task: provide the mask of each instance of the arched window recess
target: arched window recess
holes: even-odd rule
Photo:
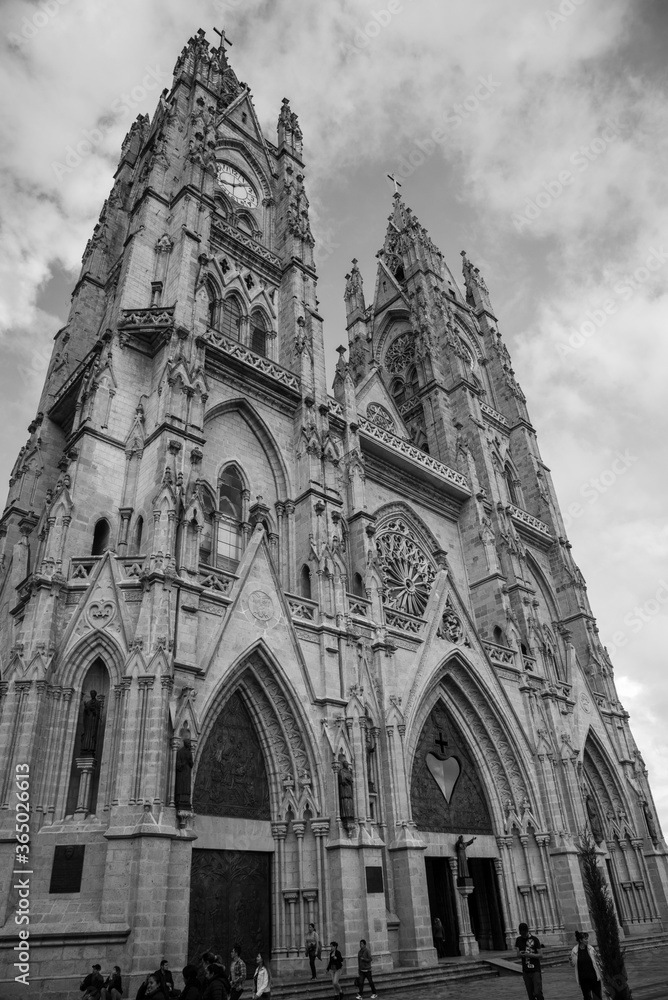
[[[260,310],[254,310],[251,316],[251,350],[262,356],[267,356],[268,326],[265,316]]]
[[[240,337],[240,330],[243,313],[240,301],[234,293],[226,297],[222,304],[222,319],[221,330],[223,334],[233,340],[239,341]]]

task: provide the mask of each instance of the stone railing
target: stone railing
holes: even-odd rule
[[[227,236],[239,243],[252,253],[263,260],[277,268],[280,268],[281,262],[277,256],[260,243],[240,230],[221,220],[217,220],[212,228],[211,235],[212,242],[215,243],[218,234]]]
[[[75,557],[70,560],[70,571],[68,575],[68,582],[87,582],[90,578],[97,563],[101,560],[102,556],[90,556],[88,557]]]
[[[143,573],[144,565],[144,556],[127,557],[123,556],[117,558],[117,563],[120,569],[122,578],[128,580],[139,579]]]
[[[318,604],[307,599],[286,594],[286,598],[292,619],[300,619],[316,623],[318,619]]]
[[[338,417],[343,419],[343,409],[340,403],[329,395],[327,399],[329,408],[331,415]]]
[[[220,569],[204,564],[200,563],[199,568],[199,582],[205,589],[210,590],[223,596],[227,596],[230,592],[235,582],[238,578],[237,576]]]
[[[390,609],[385,607],[385,622],[388,627],[413,635],[419,635],[424,627],[425,621],[405,613]]]
[[[515,667],[517,654],[513,648],[488,641],[483,641],[483,645],[491,661],[500,666],[508,666]]]
[[[429,455],[393,434],[371,423],[364,418],[359,418],[360,429],[365,433],[378,440],[449,482],[470,493],[469,484],[463,475],[437,461]]]
[[[300,382],[298,377],[293,373],[265,357],[257,354],[238,342],[227,337],[220,332],[213,329],[207,329],[203,336],[205,342],[219,348],[229,355],[245,363],[257,371],[296,392],[300,391]]]
[[[506,427],[509,427],[509,422],[505,416],[498,411],[497,411],[488,404],[482,401],[480,401],[481,410],[483,414],[492,420]]]
[[[154,306],[152,307],[122,310],[122,315],[118,325],[124,329],[135,327],[136,328],[153,327],[168,328],[173,326],[175,307]]]
[[[526,511],[512,504],[508,504],[508,510],[513,518],[522,524],[533,529],[535,531],[548,538],[552,537],[550,530],[547,524],[530,514]]]
[[[349,594],[347,594],[350,615],[364,618],[370,621],[371,615],[371,602],[362,598]]]

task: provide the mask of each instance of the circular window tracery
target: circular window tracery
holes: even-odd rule
[[[426,608],[435,574],[434,568],[403,520],[395,519],[387,524],[376,537],[376,543],[381,565],[385,575],[385,590],[384,603],[391,608],[421,617]]]
[[[396,425],[391,415],[387,409],[379,403],[371,402],[366,409],[366,416],[369,421],[377,426],[396,435]]]
[[[388,348],[385,354],[385,366],[392,375],[403,371],[406,367],[414,358],[414,347],[412,335],[409,331],[395,338]]]

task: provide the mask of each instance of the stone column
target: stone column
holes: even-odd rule
[[[311,828],[316,839],[316,864],[318,888],[318,926],[321,931],[322,937],[325,942],[329,941],[329,928],[330,924],[329,913],[329,873],[324,854],[324,840],[329,831],[330,819],[311,820]]]
[[[300,927],[297,940],[295,943],[300,952],[304,946],[305,923],[303,888],[303,841],[306,825],[304,821],[293,821],[292,828],[297,840],[298,862],[298,874],[299,880],[298,889],[299,915]]]
[[[96,763],[94,756],[85,756],[76,758],[76,766],[80,774],[78,798],[75,814],[81,817],[85,817],[89,811],[92,774]]]
[[[307,923],[315,923],[322,939],[322,927],[317,921],[315,902],[316,904],[318,893],[314,890],[302,890],[302,897],[306,904],[307,914]]]
[[[479,948],[471,928],[468,898],[474,890],[472,880],[458,878],[457,874],[458,868],[456,858],[447,858],[452,874],[452,878],[456,885],[457,891],[455,897],[456,907],[459,926],[459,945],[461,955],[474,956],[479,954]]]
[[[649,907],[650,919],[659,919],[659,912],[651,880],[643,853],[644,840],[641,838],[630,841],[636,853],[638,868],[642,875]]]
[[[175,774],[176,756],[183,740],[178,736],[173,736],[170,741],[170,751],[168,777],[168,805],[175,808]]]
[[[297,939],[295,924],[295,904],[300,896],[297,890],[283,890],[283,896],[285,901],[288,905],[288,939],[286,943],[286,951],[288,955],[292,952],[299,955],[299,949],[296,943]]]
[[[285,508],[287,516],[287,540],[288,548],[287,571],[288,569],[287,577],[288,589],[290,593],[296,593],[296,576],[297,572],[296,563],[295,519],[295,504],[291,501],[286,501]]]
[[[274,942],[272,950],[274,954],[285,951],[287,947],[287,938],[285,918],[285,907],[281,893],[281,886],[283,882],[284,870],[284,848],[288,825],[284,822],[273,822],[271,826],[272,836],[276,844],[275,853],[275,863],[273,867],[273,889],[275,916],[273,922],[273,936]]]
[[[499,888],[499,899],[502,916],[504,922],[506,947],[509,948],[513,947],[514,941],[516,936],[514,932],[514,924],[511,915],[507,888],[502,858],[495,858],[493,861]]]

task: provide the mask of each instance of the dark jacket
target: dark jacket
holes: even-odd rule
[[[327,966],[327,971],[341,969],[343,964],[342,953],[336,948],[333,956],[330,950],[329,956],[329,960]]]
[[[186,984],[180,996],[179,1000],[201,1000],[202,994],[197,980],[192,980]]]
[[[202,994],[202,1000],[227,1000],[229,990],[228,988],[229,984],[227,978],[222,974],[217,974],[213,979],[208,980],[205,988]]]
[[[123,994],[122,981],[121,976],[117,973],[112,973],[107,979],[104,984],[104,987],[109,990],[116,989],[121,995]]]
[[[358,953],[358,967],[360,972],[371,970],[372,958],[370,950],[368,946],[363,946]]]
[[[160,984],[165,994],[169,996],[170,992],[174,990],[174,983],[173,976],[170,970],[164,970],[158,969],[153,974]]]
[[[99,972],[90,972],[83,980],[80,986],[80,991],[88,993],[89,997],[94,998],[99,998],[101,990],[104,984],[104,980],[102,976]]]

